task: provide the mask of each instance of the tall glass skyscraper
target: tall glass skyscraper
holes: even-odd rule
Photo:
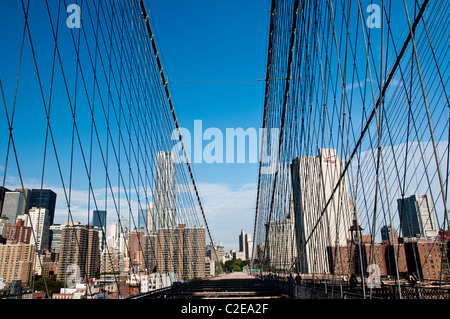
[[[101,246],[102,250],[105,245],[106,241],[106,218],[107,212],[103,210],[95,210],[94,209],[93,214],[92,226],[99,228],[101,231],[102,236],[100,237],[102,238],[101,242]]]
[[[48,210],[49,218],[49,225],[53,225],[54,220],[55,210],[57,195],[55,192],[50,189],[32,189],[30,193],[30,197],[28,206],[30,210],[32,207],[41,208],[45,208]]]
[[[18,216],[23,214],[26,206],[25,198],[23,192],[14,191],[16,192],[9,192],[5,193],[4,198],[1,216],[8,219],[8,223],[11,225],[16,225],[16,219]]]
[[[432,208],[432,204],[427,195],[420,196],[414,195],[407,198],[397,200],[398,209],[401,223],[402,237],[413,237],[417,236],[428,237],[434,237],[438,235],[438,231]]]
[[[106,230],[106,216],[107,212],[103,210],[94,210],[93,213],[92,225],[100,229]]]

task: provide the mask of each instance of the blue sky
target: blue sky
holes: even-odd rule
[[[265,78],[265,71],[269,1],[254,0],[250,1],[149,1],[154,26],[175,106],[181,125],[193,132],[194,120],[202,120],[204,130],[210,127],[217,127],[225,133],[225,128],[257,128],[261,127],[264,92],[264,82],[260,80]],[[223,164],[211,165],[193,164],[199,181],[227,183],[237,188],[244,182],[256,182],[256,165],[235,165]]]

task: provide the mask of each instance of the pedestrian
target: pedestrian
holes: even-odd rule
[[[292,299],[294,295],[294,279],[292,275],[292,273],[290,273],[288,280],[289,294]]]
[[[355,274],[353,272],[350,277],[350,287],[353,291],[354,287],[355,289],[357,285],[357,279]]]

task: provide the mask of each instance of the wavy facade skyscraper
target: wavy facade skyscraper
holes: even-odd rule
[[[155,168],[155,178],[154,201],[155,217],[153,222],[156,223],[157,229],[162,228],[176,227],[176,205],[175,182],[175,162],[173,152],[163,152],[161,151],[156,153]]]

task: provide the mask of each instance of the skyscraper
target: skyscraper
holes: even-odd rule
[[[413,237],[417,236],[426,237],[434,237],[438,235],[438,231],[433,211],[432,203],[429,199],[427,195],[420,196],[414,195],[407,198],[401,199],[397,199],[398,208],[400,219],[402,234],[403,237]]]
[[[244,260],[248,260],[248,259],[252,258],[253,241],[251,240],[251,236],[250,234],[246,234],[244,230],[242,228],[240,236],[239,237],[239,252],[243,253],[243,256]]]
[[[19,242],[27,244],[30,244],[31,236],[32,238],[32,233],[33,231],[31,227],[27,226],[26,227],[25,221],[18,218],[15,226],[10,226],[12,225],[7,226],[6,231],[5,238],[9,241]]]
[[[101,238],[101,249],[103,250],[104,247],[106,243],[106,222],[107,212],[104,210],[94,210],[93,213],[93,218],[92,225],[97,228],[102,232],[99,234]]]
[[[201,227],[186,228],[184,224],[179,224],[178,227],[168,228],[163,228],[158,230],[156,247],[157,265],[157,271],[161,273],[176,273],[179,278],[201,278],[205,277],[205,252],[206,248],[205,241],[205,229]]]
[[[241,234],[239,236],[239,252],[243,252],[244,258],[245,259],[247,259],[247,241],[246,243],[247,237],[245,232],[242,228],[241,230]]]
[[[20,215],[24,215],[22,214],[28,213],[29,209],[33,207],[34,206],[30,206],[30,202],[31,196],[32,191],[29,189],[16,188],[15,191],[17,192],[21,192],[24,196],[24,201],[23,205],[18,213]]]
[[[154,272],[156,271],[157,261],[156,263],[158,248],[158,239],[157,235],[153,233],[148,233],[150,234],[144,235],[143,242],[143,264],[150,272]]]
[[[36,247],[36,251],[38,252],[44,249],[49,249],[49,226],[50,228],[48,210],[45,208],[39,208],[33,207],[29,212],[29,220],[30,224],[25,226],[33,227],[34,236],[31,237],[31,244],[34,244]]]
[[[78,223],[66,223],[62,230],[61,237],[59,261],[57,280],[66,282],[66,281],[72,273],[74,265],[79,269],[79,275],[84,278],[93,278],[100,267],[100,259],[99,238],[98,229]]]
[[[160,226],[156,224],[157,219],[155,215],[155,212],[156,210],[154,206],[154,202],[150,202],[147,207],[147,231],[150,233],[156,233],[156,232],[159,227]]]
[[[1,186],[0,187],[0,214],[1,212],[1,208],[3,204],[4,197],[6,192],[10,192],[10,190]]]
[[[329,273],[329,263],[327,257],[327,247],[345,246],[349,237],[349,232],[354,216],[355,210],[348,193],[345,176],[339,181],[343,168],[343,164],[337,156],[336,149],[320,149],[318,156],[302,156],[295,158],[291,164],[292,189],[293,193],[295,228],[298,253],[298,263],[299,271],[303,273]],[[331,195],[336,186],[336,192]],[[327,201],[329,205],[325,208]]]
[[[156,220],[152,221],[158,223],[161,228],[176,227],[176,206],[175,183],[175,164],[173,152],[157,152],[155,164],[155,180],[154,199]]]
[[[50,248],[51,252],[54,253],[58,253],[60,252],[60,248],[62,231],[64,227],[63,225],[51,225],[49,228]]]
[[[16,217],[24,213],[26,203],[25,202],[25,195],[21,192],[16,191],[14,192],[5,192],[4,198],[2,212],[1,216],[8,218],[8,223],[11,225],[16,225]]]
[[[0,277],[4,279],[5,282],[10,283],[14,280],[20,279],[23,284],[29,283],[33,270],[33,262],[35,255],[35,246],[31,244],[17,243],[0,245]]]
[[[31,208],[35,207],[38,208],[45,208],[48,210],[49,220],[49,225],[53,225],[54,220],[55,210],[57,195],[55,192],[50,189],[32,189],[29,196],[29,202],[28,207]]]
[[[94,210],[93,213],[92,225],[100,229],[104,232],[106,231],[106,220],[107,212],[103,210]]]

